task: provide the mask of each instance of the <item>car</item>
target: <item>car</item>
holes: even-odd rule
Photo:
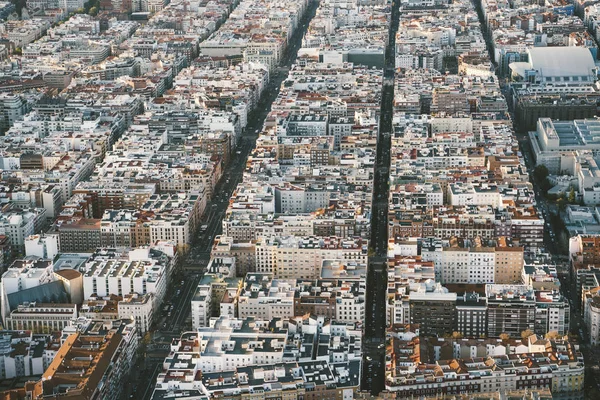
[[[236,153],[236,154],[240,155],[241,153],[242,152],[238,150]]]

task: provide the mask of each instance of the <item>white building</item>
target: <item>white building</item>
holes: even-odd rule
[[[201,281],[198,286],[191,301],[192,328],[196,330],[201,327],[207,327],[212,311],[212,286],[210,282],[206,283]]]
[[[574,152],[589,150],[596,152],[600,149],[600,141],[597,136],[600,131],[600,120],[596,118],[580,119],[569,121],[554,121],[549,118],[538,118],[536,131],[528,133],[537,166],[544,164],[551,174],[559,174],[563,171],[567,171],[572,174],[576,174]],[[596,165],[590,164],[590,169],[586,171],[586,167],[584,164],[582,174],[577,179],[588,178],[584,185],[590,192],[597,183],[593,174],[596,169]],[[589,161],[589,157],[585,157],[579,162]],[[580,181],[580,187],[584,181]],[[586,176],[587,172],[591,174]]]
[[[93,295],[104,297],[111,295],[125,296],[136,293],[142,295],[149,293],[154,294],[154,304],[161,304],[168,284],[169,274],[172,267],[172,259],[162,252],[146,247],[120,253],[113,249],[101,249],[94,253],[82,268],[83,277],[84,299],[88,299]]]
[[[136,293],[126,295],[123,300],[118,302],[118,319],[131,319],[135,321],[137,334],[141,337],[150,330],[150,327],[153,321],[154,307],[154,294],[150,293],[139,295]]]
[[[532,83],[534,89],[553,92],[570,92],[575,88],[588,86],[596,82],[598,69],[594,61],[592,54],[586,47],[534,47],[527,50],[528,56],[528,61],[511,63],[509,67],[513,79]]]
[[[453,206],[474,205],[490,205],[494,207],[501,207],[502,203],[502,197],[497,186],[484,183],[477,185],[469,183],[453,183],[448,185],[448,203]]]
[[[236,262],[235,257],[213,257],[209,263],[206,273],[200,281],[191,300],[192,328],[197,329],[200,327],[205,327],[209,325],[209,320],[213,315],[234,317],[236,314],[237,298],[242,278],[235,278]]]
[[[590,338],[590,342],[593,346],[600,344],[600,298],[599,294],[600,288],[595,288],[584,293],[583,297],[584,321]]]
[[[330,197],[332,192],[325,187],[313,187],[309,188],[288,184],[275,186],[275,211],[278,213],[296,214],[313,212],[320,208],[324,208],[328,206]]]
[[[37,229],[42,227],[40,225],[45,218],[46,209],[36,208],[29,210],[11,210],[0,214],[0,234],[8,236],[11,245],[21,251],[24,249],[25,239],[31,235],[35,234]]]
[[[436,280],[442,283],[476,283],[480,284],[487,283],[494,283],[495,279],[495,270],[496,258],[495,249],[486,247],[470,248],[450,247],[443,249],[440,261],[435,263]]]
[[[199,226],[200,219],[205,210],[207,199],[207,192],[203,186],[193,192],[172,194],[153,194],[142,207],[142,210],[156,213],[157,217],[150,224],[150,243],[161,241],[171,241],[175,243],[181,251],[187,251],[193,239],[193,235]]]
[[[314,279],[320,277],[322,265],[324,260],[338,260],[350,263],[367,264],[368,258],[367,241],[359,239],[347,239],[336,237],[302,237],[289,237],[285,238],[262,238],[255,245],[256,271],[274,274],[275,279]]]
[[[1,285],[1,302],[2,318],[6,318],[10,312],[10,307],[8,301],[8,295],[24,290],[36,287],[54,281],[52,261],[46,260],[16,260],[2,276]]]
[[[273,274],[267,273],[248,273],[238,299],[238,318],[255,317],[260,319],[271,320],[274,318],[280,318],[285,319],[294,315],[294,294],[296,285],[296,281],[291,279],[287,280],[273,279]]]
[[[45,259],[53,259],[59,253],[59,239],[58,234],[49,234],[47,235],[32,235],[26,238],[24,242],[25,248],[25,256],[34,256]]]
[[[84,4],[84,0],[61,0],[60,3],[60,7],[66,11],[68,13],[72,12],[81,8],[83,8]]]
[[[600,171],[598,158],[591,152],[585,151],[579,151],[573,155],[575,163],[575,169],[574,173],[577,179],[578,186],[576,190],[581,194],[584,204],[589,205],[595,205],[600,204]]]
[[[24,377],[43,374],[45,369],[44,360],[44,350],[47,345],[48,336],[36,335],[34,336],[31,331],[14,331],[4,330],[0,336],[0,379],[10,379],[18,377]]]
[[[336,322],[351,323],[364,321],[365,317],[366,286],[366,282],[364,278],[357,281],[343,282],[337,292],[336,299]]]
[[[265,321],[253,318],[235,319],[224,317],[216,319],[211,319],[209,327],[203,327],[194,332],[183,333],[180,340],[174,341],[171,345],[171,355],[164,360],[163,367],[166,371],[171,370],[191,369],[205,373],[223,371],[229,371],[239,367],[277,363],[282,362],[284,349],[287,342],[287,330],[282,329],[282,321],[274,320]]]

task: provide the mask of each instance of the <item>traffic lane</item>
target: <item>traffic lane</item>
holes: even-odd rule
[[[162,369],[161,367],[161,363],[157,363],[154,368],[152,373],[150,376],[149,383],[146,388],[144,392],[144,393],[140,399],[147,400],[151,399],[153,392],[154,387],[155,389],[155,384],[151,384],[156,381],[156,377],[157,379],[158,375]]]
[[[196,278],[192,278],[190,282],[189,288],[186,293],[184,299],[184,306],[180,314],[176,320],[178,327],[182,327],[188,317],[191,313],[191,301],[194,295],[201,277]]]
[[[198,283],[202,276],[201,274],[194,274],[189,278],[184,280],[184,285],[179,290],[179,292],[174,294],[173,308],[174,312],[171,316],[167,316],[165,331],[173,332],[177,326],[184,322],[191,310],[191,299],[197,287]]]
[[[379,394],[385,387],[385,344],[386,336],[387,266],[386,262],[388,239],[388,225],[389,169],[391,145],[391,136],[384,133],[392,131],[392,114],[393,84],[391,85],[382,85],[382,90],[379,127],[380,133],[377,137],[375,172],[373,190],[370,243],[376,254],[369,264],[366,300],[369,306],[365,319],[366,328],[363,349],[363,359],[366,371],[361,380],[361,387],[374,395]],[[394,33],[390,31],[389,46],[387,50],[387,67],[384,74],[393,82],[393,68],[390,68],[393,58]],[[397,14],[398,8],[394,5],[393,14]],[[376,290],[381,287],[386,288],[386,290]]]
[[[172,330],[175,321],[177,317],[182,311],[185,306],[182,294],[189,290],[190,283],[189,279],[183,279],[184,284],[182,286],[180,282],[174,282],[175,287],[172,289],[174,290],[171,294],[169,300],[172,304],[172,310],[167,315],[164,326],[167,330]]]
[[[180,311],[183,305],[181,301],[181,295],[174,293],[171,298],[172,306],[172,311],[169,312],[163,323],[162,328],[163,331],[173,331],[174,327],[174,318]]]
[[[175,327],[182,313],[185,313],[186,305],[185,298],[187,298],[188,293],[190,290],[192,282],[186,280],[182,289],[176,293],[178,305],[176,311],[170,320],[171,327]]]

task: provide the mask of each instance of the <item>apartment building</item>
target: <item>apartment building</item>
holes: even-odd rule
[[[155,248],[144,247],[122,252],[110,248],[97,250],[89,259],[82,268],[84,299],[89,299],[92,295],[103,297],[111,295],[123,296],[136,294],[140,295],[154,294],[153,306],[161,303],[165,293],[173,266],[173,257]]]
[[[263,238],[255,244],[256,258],[256,271],[261,272],[273,273],[276,278],[287,279],[299,278],[304,279],[314,279],[320,277],[323,260],[339,260],[361,264],[366,264],[367,258],[367,242],[362,239],[345,239],[337,237],[311,237],[302,238],[292,237],[271,239]]]
[[[535,294],[531,287],[524,285],[506,285],[486,284],[485,294],[488,302],[488,336],[493,337],[498,337],[501,333],[506,333],[513,337],[519,337],[522,332],[528,329],[534,331],[535,327],[536,309]]]
[[[76,330],[65,338],[53,361],[44,372],[41,379],[35,382],[27,382],[23,394],[27,393],[34,398],[43,397],[50,389],[53,393],[68,386],[69,390],[63,396],[68,399],[87,398],[117,398],[122,394],[131,370],[138,343],[134,325],[119,320],[107,325],[101,322],[88,322],[80,331]],[[82,353],[86,354],[84,361],[81,356]]]
[[[292,317],[294,314],[294,295],[296,284],[295,280],[274,279],[273,274],[265,273],[248,273],[245,278],[243,286],[238,298],[237,311],[239,318],[246,318],[250,316],[255,316],[258,318],[268,320],[275,318],[283,319]]]

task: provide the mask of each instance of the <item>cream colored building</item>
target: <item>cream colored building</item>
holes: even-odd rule
[[[153,320],[154,310],[154,294],[150,293],[139,295],[136,293],[125,295],[123,300],[118,302],[118,315],[120,319],[133,319],[136,325],[136,329],[138,336],[142,336],[149,331]]]

